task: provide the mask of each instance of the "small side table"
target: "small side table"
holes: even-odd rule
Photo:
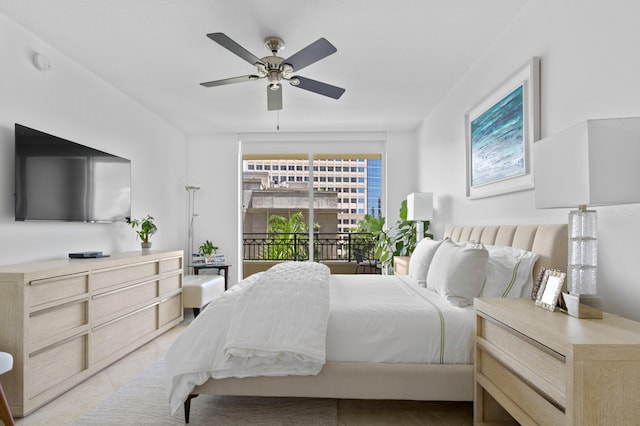
[[[408,275],[409,271],[409,267],[410,257],[408,256],[394,256],[394,275]]]
[[[212,263],[214,264],[209,264],[187,265],[193,268],[194,275],[199,275],[199,271],[202,269],[217,269],[218,271],[222,270],[224,271],[225,287],[225,291],[228,290],[228,271],[231,264],[226,264]]]

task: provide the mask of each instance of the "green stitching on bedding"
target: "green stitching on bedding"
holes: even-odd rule
[[[444,317],[441,310],[430,300],[424,297],[422,298],[429,303],[434,307],[438,314],[440,319],[440,328],[441,332],[440,339],[440,359],[439,363],[442,364],[444,363],[444,354],[445,336]]]
[[[508,294],[515,283],[518,269],[522,260],[523,259],[519,260],[515,266],[512,274],[512,278],[505,291],[502,295],[503,298],[507,297],[507,293]]]

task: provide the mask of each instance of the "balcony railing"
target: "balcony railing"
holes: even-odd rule
[[[279,260],[309,260],[309,233],[243,233],[243,260],[266,260],[270,261]],[[354,261],[353,248],[368,252],[374,249],[376,241],[371,233],[313,233],[313,260],[320,261],[334,261],[339,260]]]

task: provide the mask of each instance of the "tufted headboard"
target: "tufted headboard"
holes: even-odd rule
[[[488,245],[510,246],[534,252],[540,256],[534,267],[533,276],[535,282],[541,267],[558,269],[567,272],[567,247],[568,243],[567,224],[545,224],[543,225],[447,225],[445,231],[445,236],[456,242],[472,241]]]

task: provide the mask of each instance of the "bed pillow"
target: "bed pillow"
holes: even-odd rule
[[[436,241],[426,238],[419,242],[411,255],[409,266],[408,275],[415,279],[421,287],[426,287],[427,276],[433,257],[443,241]]]
[[[468,243],[459,245],[449,240],[444,240],[436,252],[430,266],[427,277],[427,287],[433,289],[448,301],[452,305],[461,307],[473,305],[473,298],[480,295],[486,278],[488,255],[487,249],[481,244]]]
[[[533,285],[533,268],[539,256],[535,253],[517,248],[501,246],[487,246],[489,257],[487,267],[487,277],[486,282],[481,294],[482,297],[510,297],[514,298],[523,297],[529,297],[531,293]]]

